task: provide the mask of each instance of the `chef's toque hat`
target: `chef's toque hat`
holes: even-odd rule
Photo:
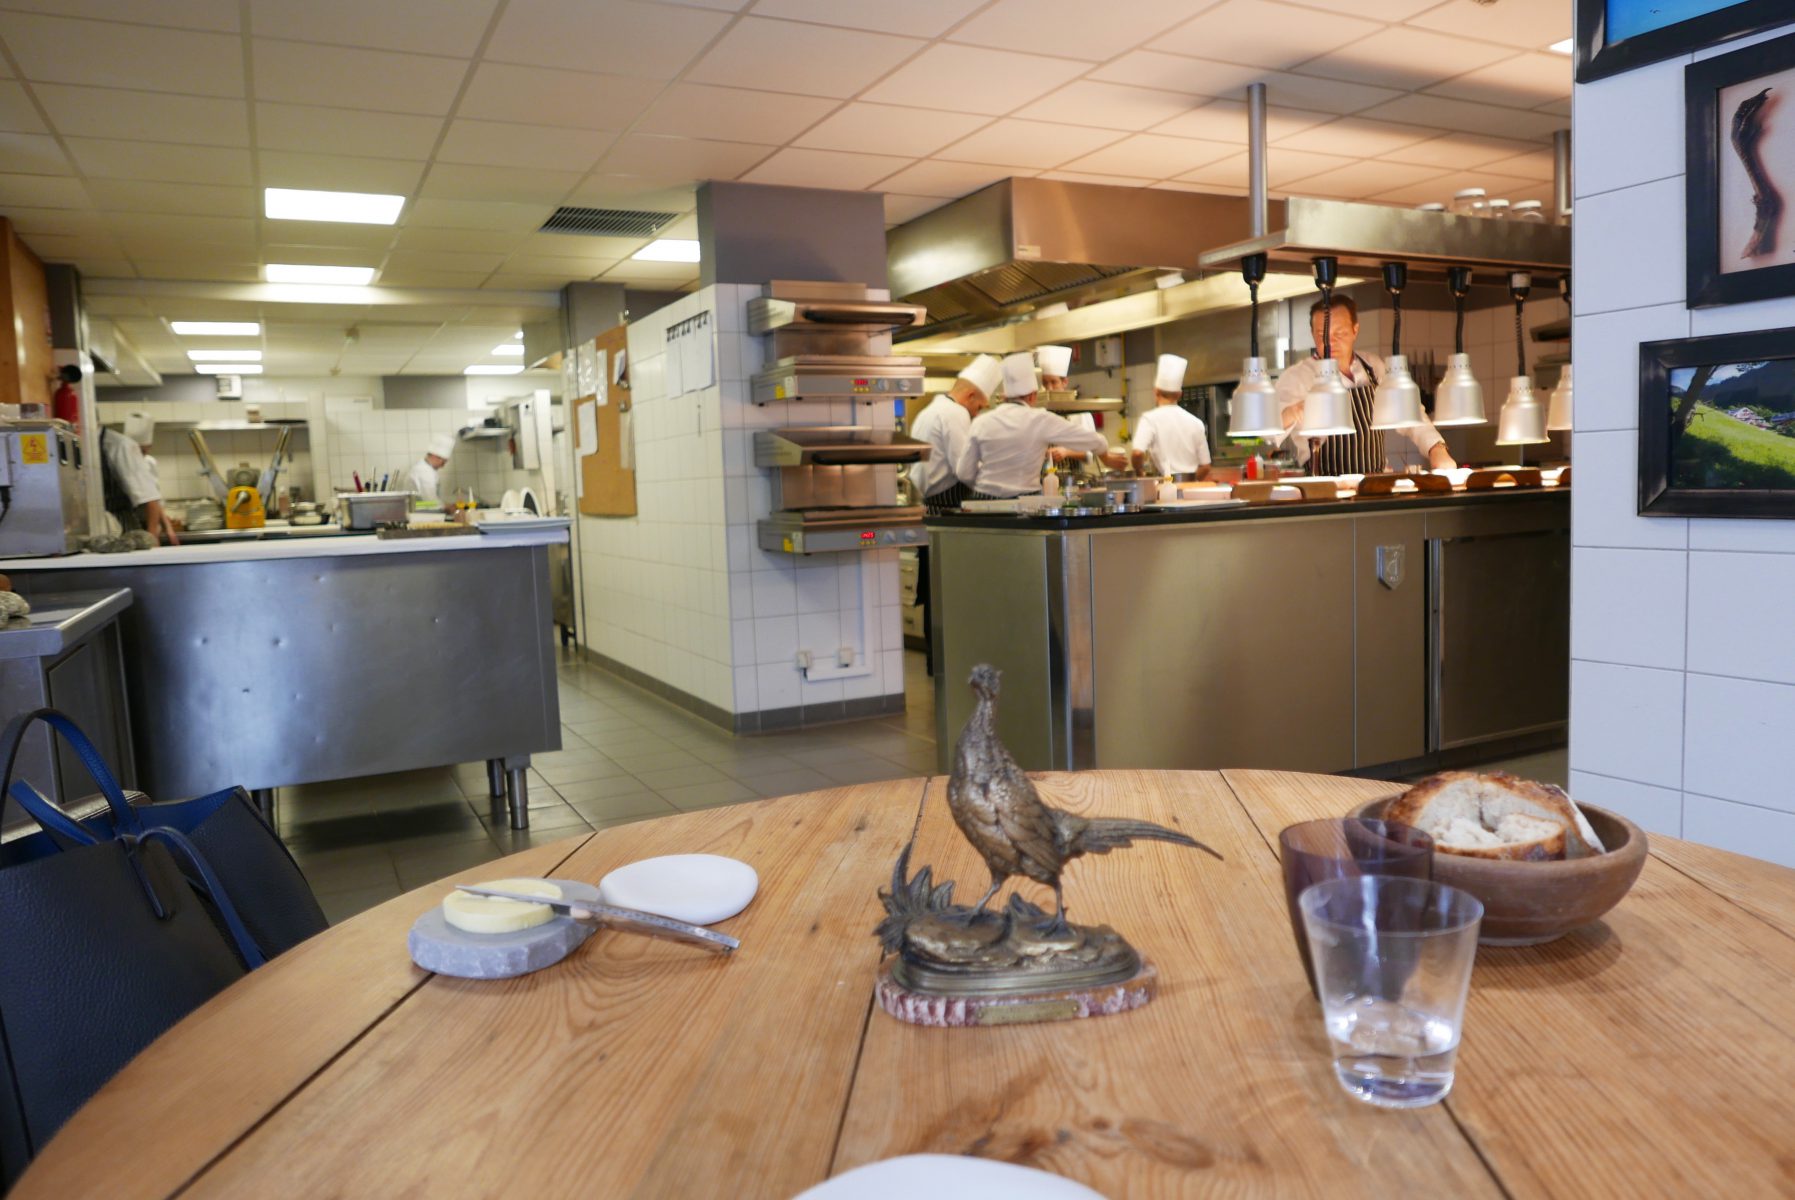
[[[434,455],[445,460],[451,458],[456,447],[457,439],[453,433],[437,433],[432,436],[427,446],[427,453]]]
[[[986,354],[979,356],[960,372],[958,378],[972,384],[989,401],[995,394],[1004,377],[1003,366],[995,356]]]
[[[1043,375],[1062,378],[1068,376],[1072,353],[1071,347],[1059,345],[1045,345],[1037,348],[1036,355],[1039,367]]]
[[[149,413],[141,411],[132,411],[126,415],[123,424],[123,434],[129,440],[140,445],[149,444],[153,439],[156,421]]]
[[[1158,358],[1155,386],[1156,391],[1176,393],[1182,391],[1188,359],[1166,353]]]
[[[1002,368],[1005,398],[1019,399],[1039,391],[1039,385],[1036,377],[1033,356],[1025,351],[1007,355],[1002,362]]]

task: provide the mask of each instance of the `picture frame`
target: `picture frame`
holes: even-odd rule
[[[1685,67],[1686,143],[1686,243],[1687,305],[1693,309],[1795,295],[1795,135],[1795,38],[1792,34]]]
[[[1678,0],[1672,5],[1660,0],[1575,0],[1575,81],[1586,83],[1788,23],[1792,18],[1787,0]],[[1667,8],[1694,14],[1681,19],[1614,36],[1613,8],[1624,5],[1653,15]]]
[[[1795,327],[1773,330],[1643,343],[1640,347],[1639,470],[1638,513],[1643,516],[1685,516],[1795,519]]]

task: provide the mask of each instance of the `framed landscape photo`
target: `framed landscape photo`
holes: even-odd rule
[[[1639,514],[1795,518],[1795,328],[1647,343],[1640,347]]]
[[[1575,0],[1575,79],[1581,84],[1787,23],[1792,19],[1790,0]]]
[[[1795,294],[1795,34],[1687,66],[1685,70],[1688,306],[1692,307],[1723,305]],[[1788,0],[1790,17],[1795,20],[1795,0]]]

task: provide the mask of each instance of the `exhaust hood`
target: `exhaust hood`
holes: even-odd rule
[[[928,309],[929,323],[896,333],[896,340],[933,336],[1020,316],[1048,303],[1153,289],[1155,279],[1169,271],[1199,269],[1201,249],[1245,238],[1252,232],[1246,198],[1166,190],[1016,178],[1001,181],[892,229],[887,237],[890,293]],[[1273,205],[1275,219],[1282,218],[1281,205]]]

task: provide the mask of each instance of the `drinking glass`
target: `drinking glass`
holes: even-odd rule
[[[1335,1074],[1348,1094],[1379,1107],[1410,1108],[1437,1103],[1450,1091],[1483,908],[1482,903],[1468,892],[1426,880],[1392,876],[1367,875],[1321,882],[1308,888],[1299,898],[1318,978],[1325,1027],[1331,1041]]]
[[[1312,993],[1319,998],[1307,935],[1298,904],[1299,895],[1310,885],[1326,880],[1374,874],[1403,876],[1426,880],[1432,877],[1433,841],[1430,836],[1410,826],[1374,818],[1349,817],[1305,822],[1286,827],[1279,835],[1280,853],[1288,906],[1294,937]]]

